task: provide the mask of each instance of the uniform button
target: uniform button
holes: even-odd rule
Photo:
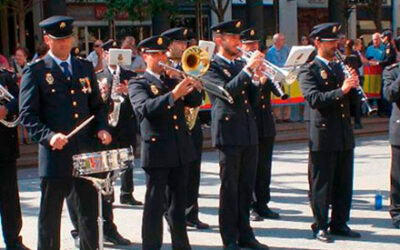
[[[263,103],[262,108],[265,109],[266,107],[265,103],[264,105]]]
[[[226,121],[229,121],[229,117],[227,115],[225,118]]]
[[[244,103],[247,104],[248,102],[248,100],[245,100]]]
[[[345,116],[346,115],[342,114],[342,118],[345,118]]]
[[[400,123],[400,120],[396,120],[396,123]]]
[[[325,85],[328,85],[328,82],[325,82]]]
[[[71,90],[70,92],[71,94],[75,94],[75,90]]]
[[[76,101],[72,101],[74,102],[72,103],[75,108],[77,106],[77,102]]]
[[[241,93],[243,96],[245,94],[245,90],[242,90]]]
[[[51,92],[54,93],[57,91],[54,89],[52,89]]]
[[[179,126],[177,125],[175,125],[175,130],[179,130]]]
[[[336,100],[339,100],[341,98],[337,97],[336,96]]]
[[[340,105],[343,109],[344,105],[343,104]]]
[[[246,81],[243,83],[246,85],[249,83]]]
[[[79,114],[77,113],[75,113],[74,116],[77,120],[79,118]]]
[[[171,106],[169,105],[167,105],[167,109],[171,109]]]
[[[176,120],[177,120],[177,115],[173,115],[173,119]]]
[[[337,87],[340,87],[339,83],[338,85],[337,83]]]
[[[250,110],[248,109],[246,109],[246,111],[248,114]]]
[[[156,138],[152,137],[151,140],[153,142],[157,141],[156,140]]]
[[[265,99],[264,94],[263,96],[262,94],[261,99]]]
[[[322,127],[326,127],[326,123],[325,125],[323,122]]]

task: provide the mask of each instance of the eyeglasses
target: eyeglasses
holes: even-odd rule
[[[94,44],[93,48],[94,46],[96,48],[101,46],[101,44]]]

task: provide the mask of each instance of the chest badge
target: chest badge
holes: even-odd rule
[[[320,74],[322,78],[322,79],[326,80],[328,77],[327,72],[325,70],[321,70]]]
[[[231,74],[228,69],[223,69],[224,74],[228,77],[230,78],[231,76]]]
[[[91,86],[90,79],[87,77],[83,78],[79,78],[79,81],[82,87],[82,92],[86,93],[84,94],[91,93],[92,89],[91,91]]]
[[[45,77],[46,81],[49,85],[53,85],[54,83],[54,78],[51,73],[47,73]]]
[[[151,92],[155,95],[158,95],[159,94],[159,90],[156,85],[152,84],[150,87]]]

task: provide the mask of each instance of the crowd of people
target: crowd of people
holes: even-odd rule
[[[188,114],[200,106],[205,94],[204,81],[222,93],[208,93],[211,101],[211,129],[212,143],[218,152],[221,184],[219,199],[219,229],[224,249],[235,250],[242,248],[265,250],[268,246],[258,241],[249,222],[281,217],[269,207],[273,147],[276,135],[275,122],[291,122],[291,106],[271,107],[271,94],[283,98],[278,86],[265,75],[265,59],[279,67],[284,66],[290,50],[283,34],[274,34],[272,47],[265,53],[260,52],[260,39],[252,27],[244,28],[240,20],[225,21],[211,27],[216,50],[201,81],[195,77],[176,72],[186,66],[179,60],[190,44],[186,27],[171,28],[160,35],[148,37],[137,44],[134,37],[126,37],[121,44],[112,39],[105,41],[95,40],[92,51],[86,59],[79,56],[79,51],[72,47],[73,17],[54,16],[42,21],[39,25],[43,30],[44,45],[39,48],[31,63],[27,64],[28,52],[19,47],[10,62],[1,57],[2,63],[0,82],[14,98],[0,105],[0,121],[19,117],[24,130],[20,129],[20,138],[28,141],[28,134],[39,146],[39,170],[41,193],[38,234],[38,249],[59,249],[62,207],[65,199],[74,229],[71,233],[79,249],[96,249],[100,246],[96,190],[89,180],[74,175],[73,156],[91,152],[125,148],[136,148],[136,135],[141,134],[141,154],[140,163],[146,175],[146,188],[142,225],[142,248],[146,250],[162,249],[163,217],[167,220],[172,240],[172,249],[191,249],[186,228],[208,229],[209,225],[200,220],[198,203],[203,135],[199,117],[191,117],[194,126],[189,126]],[[327,243],[333,242],[335,235],[359,239],[362,235],[349,228],[353,183],[354,138],[351,112],[355,118],[354,128],[361,128],[362,105],[363,101],[358,90],[362,82],[362,68],[367,64],[382,67],[384,78],[379,110],[381,115],[388,115],[393,104],[390,128],[392,151],[391,196],[390,213],[395,227],[400,229],[400,173],[399,108],[395,105],[399,98],[399,63],[395,64],[400,39],[393,39],[390,31],[374,34],[371,45],[364,51],[363,39],[347,40],[340,32],[340,25],[336,23],[326,23],[314,26],[309,36],[302,36],[301,45],[315,45],[315,54],[300,68],[298,80],[308,109],[303,111],[309,133],[309,199],[314,218],[311,228],[314,239]],[[16,160],[19,154],[16,127],[1,124],[0,131],[2,136],[0,156],[2,185],[0,194],[3,233],[7,249],[27,249],[20,235],[22,223],[18,192]],[[104,239],[116,245],[131,245],[130,241],[119,234],[113,219],[113,195],[103,195],[101,202],[104,213]],[[120,203],[135,206],[144,204],[134,198],[133,163],[122,171]],[[111,64],[110,51],[114,48],[130,49],[132,64],[123,66]],[[82,127],[76,136],[67,134],[92,115],[94,119],[90,126]],[[344,65],[337,61],[336,53],[343,53]],[[115,95],[122,99],[115,118],[117,101]]]

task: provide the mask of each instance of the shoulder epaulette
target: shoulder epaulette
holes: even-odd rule
[[[76,58],[82,61],[87,63],[91,63],[89,60],[80,56],[76,56]]]
[[[28,66],[33,66],[38,64],[43,61],[43,58],[39,58],[41,59],[38,59],[34,61],[29,62],[27,65]]]
[[[95,70],[95,74],[98,74],[103,72],[104,70],[105,69],[100,69],[96,71]]]

